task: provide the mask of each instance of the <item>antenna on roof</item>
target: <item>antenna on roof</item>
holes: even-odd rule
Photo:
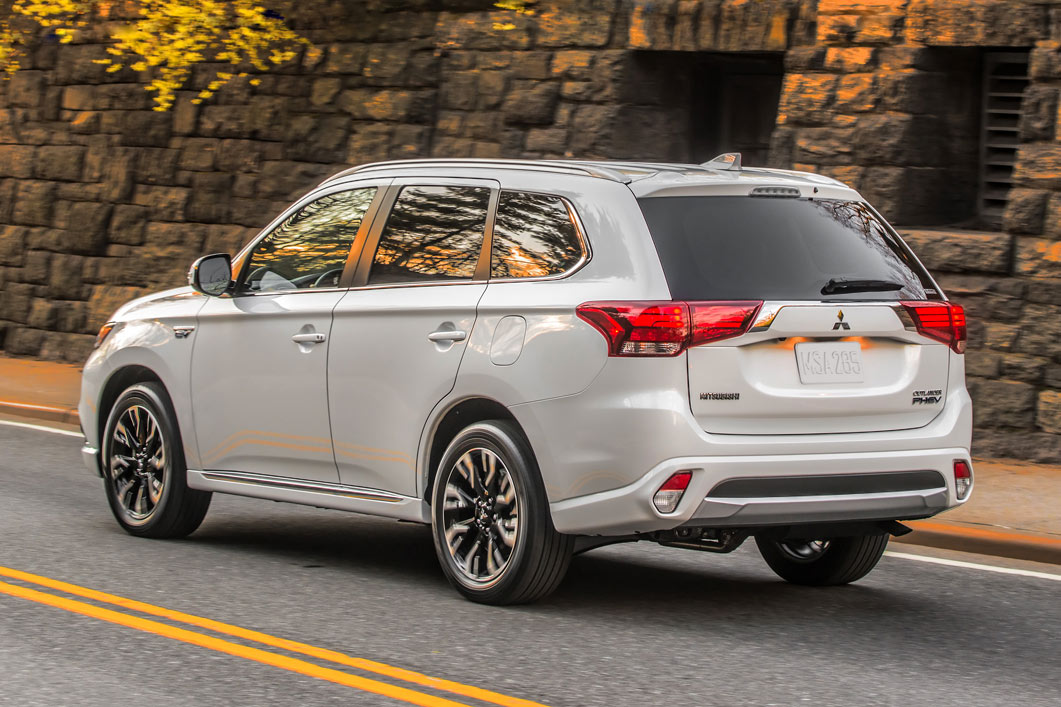
[[[741,171],[741,153],[724,153],[700,165],[701,166],[708,169]]]

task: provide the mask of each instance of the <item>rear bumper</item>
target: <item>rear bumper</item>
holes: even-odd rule
[[[832,522],[917,519],[929,517],[964,502],[957,499],[953,475],[954,460],[963,460],[971,465],[968,451],[965,447],[895,452],[677,458],[664,461],[634,483],[616,489],[551,503],[554,526],[563,533],[597,535],[622,535],[672,529],[683,525],[722,528]],[[674,472],[692,470],[693,477],[676,511],[661,515],[652,504],[652,495]],[[768,495],[740,496],[724,489],[755,489],[755,483],[719,485],[736,480],[767,482],[760,488],[774,488]],[[879,490],[878,479],[920,478],[921,482],[882,484],[887,490]],[[859,480],[865,480],[866,493],[849,493]],[[830,486],[819,481],[831,475],[846,481]],[[799,489],[801,476],[814,491],[812,496]],[[779,495],[777,489],[790,489],[787,495]],[[903,472],[938,472],[918,475]]]
[[[774,498],[705,499],[686,524],[691,526],[732,527],[831,522],[912,519],[929,517],[948,508],[947,489],[877,494]]]

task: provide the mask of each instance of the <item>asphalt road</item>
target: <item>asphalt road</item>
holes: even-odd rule
[[[336,512],[217,495],[201,530],[184,541],[151,541],[129,537],[112,521],[99,480],[89,475],[79,460],[77,438],[0,425],[0,569],[0,655],[0,705],[400,705],[409,703],[310,675],[317,666],[469,705],[503,703],[501,697],[486,702],[277,648],[59,591],[16,577],[8,570],[23,571],[393,666],[552,706],[735,705],[1061,705],[1061,581],[885,557],[873,574],[849,588],[813,589],[784,585],[766,568],[751,543],[728,557],[638,544],[599,549],[576,558],[567,580],[555,596],[535,606],[501,609],[470,604],[449,588],[437,567],[429,534],[422,527]],[[240,647],[237,656],[194,643],[199,635]],[[109,611],[157,623],[123,626],[98,617]],[[245,657],[251,645],[278,659],[280,666]],[[192,631],[192,643],[167,636],[171,626]],[[1000,564],[993,558],[960,556],[987,564]],[[41,601],[68,602],[64,609]]]

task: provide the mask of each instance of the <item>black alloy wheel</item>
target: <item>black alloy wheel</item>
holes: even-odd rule
[[[157,383],[147,382],[129,387],[118,399],[110,412],[104,430],[102,455],[105,486],[110,507],[119,524],[131,535],[156,538],[175,538],[187,536],[200,525],[209,507],[211,493],[188,488],[182,444],[170,402],[164,388]]]
[[[122,412],[114,427],[110,440],[109,461],[110,480],[115,497],[129,523],[140,526],[150,519],[162,497],[167,475],[166,443],[155,416],[148,407],[132,402]]]
[[[524,435],[512,421],[494,420],[474,424],[462,431],[450,444],[443,457],[436,475],[432,497],[432,525],[436,552],[447,579],[464,596],[476,602],[499,605],[531,602],[550,594],[563,579],[570,561],[574,538],[558,533],[552,525],[548,504],[536,462]]]
[[[497,579],[507,569],[519,536],[519,502],[511,475],[501,459],[490,449],[479,447],[466,451],[451,468],[444,488],[443,521],[447,549],[453,562],[469,581],[477,585],[487,585]]]

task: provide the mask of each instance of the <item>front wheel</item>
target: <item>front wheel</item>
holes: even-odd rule
[[[826,586],[848,584],[865,576],[877,565],[889,541],[887,534],[814,540],[776,540],[767,535],[756,535],[755,540],[761,555],[773,571],[784,580],[792,583],[813,586]]]
[[[183,450],[175,415],[164,388],[157,383],[147,382],[129,387],[117,400],[108,418],[103,439],[104,480],[107,498],[115,518],[124,529],[132,535],[155,538],[181,538],[193,532],[201,523],[209,507],[212,493],[188,488]]]
[[[434,542],[439,561],[448,580],[466,598],[481,603],[497,605],[528,603],[547,596],[560,584],[567,570],[573,550],[573,537],[560,534],[553,528],[546,496],[535,459],[522,432],[509,421],[495,420],[470,425],[453,440],[444,454],[436,476],[432,497],[432,523]]]

